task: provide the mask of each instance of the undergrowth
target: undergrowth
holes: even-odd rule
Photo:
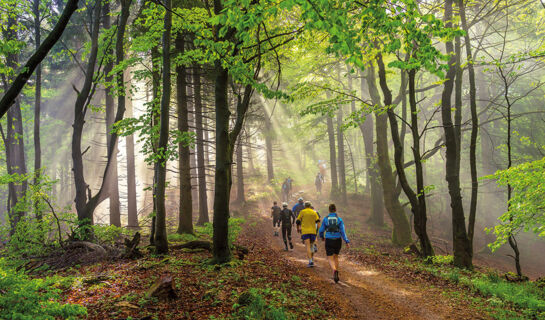
[[[534,282],[511,282],[506,280],[496,273],[492,273],[484,274],[480,272],[464,270],[452,266],[452,256],[438,256],[430,257],[426,262],[412,262],[406,261],[405,265],[417,270],[427,272],[437,277],[458,285],[476,294],[477,298],[474,298],[472,302],[489,312],[492,317],[496,319],[521,319],[521,317],[531,319],[545,319],[545,289],[538,287]]]
[[[83,306],[71,304],[62,304],[57,301],[60,297],[61,289],[71,286],[71,281],[61,277],[50,277],[34,279],[5,265],[5,258],[0,258],[0,301],[0,319],[7,319],[31,320],[54,319],[58,318],[67,319],[74,319],[81,318],[87,315],[87,311]]]

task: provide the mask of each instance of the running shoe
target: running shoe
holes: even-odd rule
[[[290,249],[291,249],[295,248],[294,247],[292,243],[291,242],[289,243]]]
[[[335,283],[337,283],[339,282],[339,274],[337,270],[335,270],[334,273],[334,278],[333,276]]]
[[[308,266],[309,267],[314,267],[314,262],[313,261],[309,261]]]

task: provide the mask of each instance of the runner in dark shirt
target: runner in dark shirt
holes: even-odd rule
[[[283,241],[285,245],[285,251],[288,251],[288,241],[290,249],[293,249],[292,238],[291,239],[292,225],[295,223],[296,217],[292,211],[288,207],[288,205],[285,201],[282,206],[283,208],[280,214],[280,218],[282,225],[282,233]]]
[[[271,209],[271,216],[273,220],[274,237],[275,236],[279,236],[279,229],[281,221],[280,220],[280,213],[282,209],[278,206],[276,200],[273,204],[273,206]]]

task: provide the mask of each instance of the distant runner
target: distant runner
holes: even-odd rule
[[[311,203],[308,201],[304,203],[305,209],[301,210],[296,220],[298,232],[302,234],[302,239],[306,246],[307,252],[307,256],[309,259],[308,267],[314,267],[313,256],[314,254],[313,245],[316,239],[316,225],[320,220],[318,215],[315,211],[311,209]]]
[[[285,245],[285,251],[288,251],[288,241],[290,249],[293,249],[292,238],[291,239],[292,228],[292,224],[294,224],[296,218],[293,212],[288,207],[288,205],[285,201],[282,205],[283,208],[280,214],[280,217],[282,225],[282,233],[283,241]]]
[[[289,184],[288,179],[285,179],[285,180],[282,185],[282,200],[285,202],[289,201],[290,188]]]
[[[347,237],[343,220],[340,218],[336,212],[336,208],[335,204],[329,204],[329,214],[324,219],[319,230],[319,235],[323,242],[325,237],[325,247],[325,248],[329,263],[333,271],[333,278],[336,284],[339,280],[339,271],[338,273],[339,263],[338,257],[342,244],[342,240],[344,240],[348,248],[350,248],[350,242]],[[324,238],[324,231],[326,233]]]
[[[271,216],[273,219],[273,224],[274,236],[279,236],[279,229],[281,221],[280,220],[280,213],[282,209],[278,206],[276,201],[274,201],[273,206],[271,209]]]
[[[288,195],[292,193],[293,181],[294,181],[290,176],[287,178],[288,188]]]
[[[322,186],[324,182],[324,178],[322,174],[319,171],[315,179],[315,183],[316,189],[319,194],[321,194],[321,192]]]

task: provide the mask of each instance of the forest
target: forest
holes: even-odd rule
[[[545,319],[545,0],[0,0],[0,319]]]

